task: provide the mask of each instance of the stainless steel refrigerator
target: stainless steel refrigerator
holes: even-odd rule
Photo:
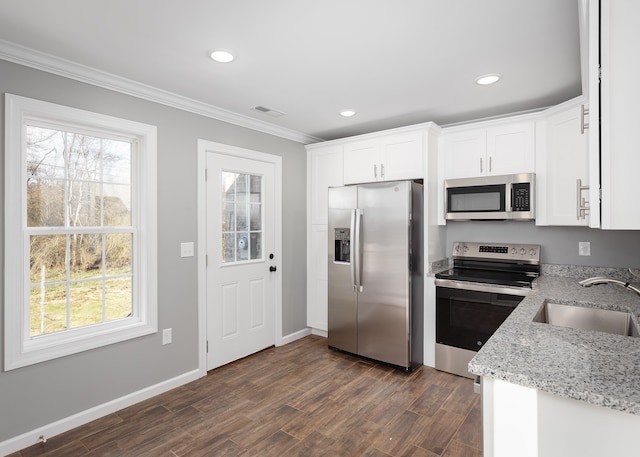
[[[329,347],[398,366],[408,370],[423,363],[423,190],[421,184],[411,181],[396,181],[329,188],[328,343]]]

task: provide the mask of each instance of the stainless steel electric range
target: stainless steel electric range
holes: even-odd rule
[[[435,364],[436,369],[467,377],[474,378],[467,370],[468,363],[478,351],[529,292],[533,281],[540,273],[540,245],[461,242],[454,242],[453,247],[453,268],[436,274],[436,341]]]

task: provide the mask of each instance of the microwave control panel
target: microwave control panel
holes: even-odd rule
[[[525,212],[531,211],[531,194],[530,183],[512,183],[512,211]]]

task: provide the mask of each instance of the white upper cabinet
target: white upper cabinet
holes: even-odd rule
[[[600,26],[598,31],[598,1],[594,0],[589,3],[590,29],[590,82],[592,125],[598,125],[593,103],[596,94],[600,93],[600,128],[598,133],[594,128],[592,134],[600,134],[600,167],[602,200],[601,205],[601,228],[606,229],[640,229],[640,199],[634,185],[638,182],[640,174],[640,114],[638,102],[640,98],[640,85],[637,78],[640,73],[640,54],[637,49],[640,38],[640,28],[637,23],[640,16],[640,1],[600,0]],[[599,61],[601,74],[599,88],[597,75],[598,63],[596,50],[600,49]],[[589,140],[593,148],[597,148],[597,142],[592,142],[593,135]]]
[[[588,188],[589,182],[588,131],[586,127],[587,113],[584,99],[580,98],[545,111],[536,126],[536,170],[537,188],[536,225],[583,226],[589,225],[590,211],[586,209],[589,205],[589,195]]]
[[[445,161],[445,178],[459,178],[472,177],[486,174],[486,129],[481,129],[451,133],[447,133],[445,129],[442,139],[443,154]]]
[[[312,225],[328,223],[328,188],[343,185],[343,145],[333,145],[325,147],[308,150],[309,208],[311,214],[310,221]]]
[[[344,184],[351,184],[381,181],[412,179],[419,179],[423,177],[423,171],[424,157],[423,132],[408,132],[383,135],[372,138],[344,143]]]
[[[443,153],[445,164],[444,179],[459,178],[493,175],[533,172],[535,167],[535,125],[533,120],[506,123],[475,128],[471,125],[467,126],[462,131],[455,128],[449,131],[445,129],[442,138]]]

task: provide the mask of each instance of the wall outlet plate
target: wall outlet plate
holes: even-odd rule
[[[582,256],[590,256],[590,242],[579,242],[579,255]]]

